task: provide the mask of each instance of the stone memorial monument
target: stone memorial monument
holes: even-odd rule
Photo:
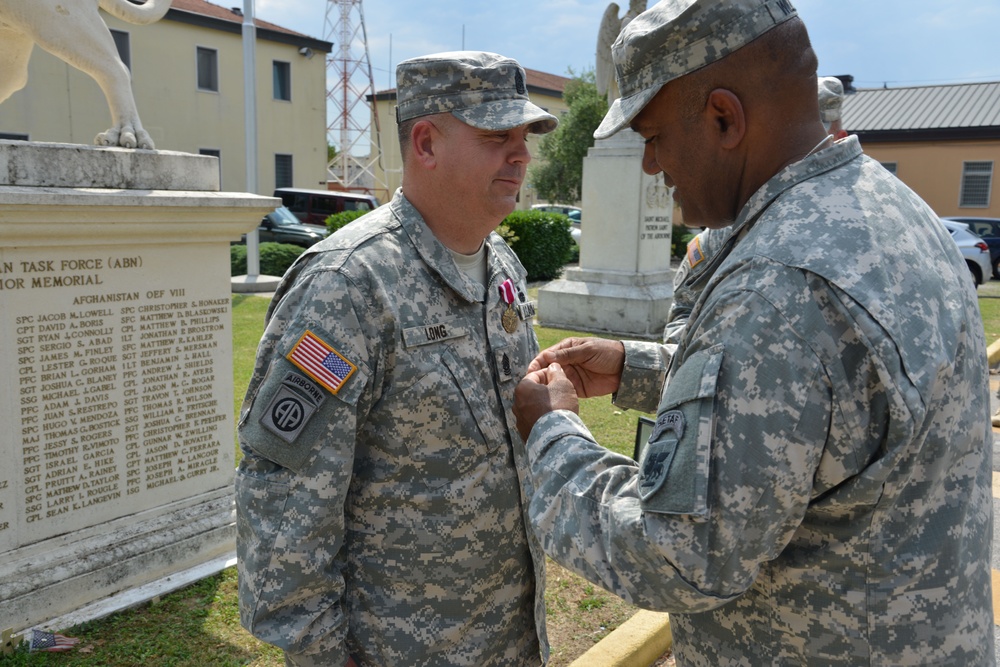
[[[660,177],[649,176],[642,171],[643,142],[637,133],[625,131],[603,140],[597,140],[584,160],[582,192],[583,224],[579,268],[567,269],[561,279],[549,283],[539,290],[539,314],[544,326],[658,339],[666,323],[673,292],[670,264],[673,203],[670,193]],[[632,2],[626,16],[618,20],[618,4],[611,3],[605,13],[598,38],[597,79],[599,92],[609,95],[609,105],[617,96],[617,88],[613,86],[613,66],[610,61],[610,47],[621,28],[645,8],[645,2]]]
[[[7,378],[0,400],[0,586],[0,631],[85,620],[140,601],[134,591],[147,589],[149,598],[221,569],[234,554],[234,436],[229,243],[255,226],[275,204],[274,198],[219,192],[216,158],[170,152],[0,141],[0,350],[0,373]]]

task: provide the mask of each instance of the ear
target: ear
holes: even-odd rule
[[[422,166],[429,169],[435,168],[437,160],[435,152],[435,140],[441,134],[431,120],[421,120],[414,124],[410,136],[410,147],[413,158]]]
[[[719,88],[710,92],[706,105],[705,110],[716,129],[721,148],[729,149],[736,148],[745,137],[747,128],[745,112],[740,99],[731,91]]]

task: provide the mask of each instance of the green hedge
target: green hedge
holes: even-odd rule
[[[551,280],[559,277],[565,264],[571,260],[575,244],[571,238],[569,218],[565,215],[533,210],[512,212],[504,221],[500,231],[527,271],[528,281]]]
[[[351,210],[330,215],[326,220],[326,225],[330,234],[332,234],[347,224],[369,212],[370,211]]]
[[[682,258],[686,255],[687,245],[696,235],[698,231],[682,225],[672,225],[672,256],[675,258]]]
[[[261,275],[277,276],[281,277],[305,249],[295,245],[266,242],[259,244],[260,270]],[[243,275],[247,274],[247,249],[245,245],[231,245],[231,276]]]

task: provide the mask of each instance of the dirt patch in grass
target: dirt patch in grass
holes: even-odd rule
[[[547,609],[547,631],[551,648],[549,667],[564,667],[588,650],[638,611],[636,607],[630,605],[614,595],[594,585],[551,560],[547,560],[547,583],[545,596]]]

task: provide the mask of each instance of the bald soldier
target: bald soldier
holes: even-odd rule
[[[285,275],[272,303],[238,427],[243,457],[236,476],[240,620],[256,637],[283,648],[287,664],[304,667],[539,667],[547,660],[544,600],[544,554],[527,524],[526,494],[532,493],[524,448],[512,414],[514,388],[537,351],[523,267],[494,229],[513,209],[530,157],[525,143],[529,134],[553,131],[558,121],[528,100],[524,70],[512,59],[483,52],[454,52],[407,60],[397,67],[397,119],[404,166],[402,187],[389,202],[309,249]]]
[[[541,353],[516,391],[517,424],[526,441],[535,490],[529,510],[547,553],[564,565],[642,607],[670,611],[677,664],[684,667],[789,666],[903,666],[994,667],[990,564],[992,525],[989,396],[984,334],[975,294],[958,250],[933,211],[908,188],[862,152],[855,136],[833,143],[819,119],[815,57],[804,25],[788,0],[663,0],[631,22],[612,49],[621,95],[595,134],[599,139],[630,127],[644,139],[643,169],[673,185],[686,222],[731,231],[674,347],[655,344],[572,338]],[[602,448],[576,414],[578,397],[614,394],[616,405],[657,412],[656,424],[638,463]]]
[[[712,273],[716,253],[728,240],[732,230],[729,226],[721,228],[708,228],[701,231],[688,243],[685,255],[680,262],[673,281],[673,297],[663,335],[664,342],[674,344],[678,342],[696,298]],[[847,136],[841,122],[841,111],[844,94],[842,82],[837,77],[819,77],[817,83],[820,117],[827,132],[837,141]]]

